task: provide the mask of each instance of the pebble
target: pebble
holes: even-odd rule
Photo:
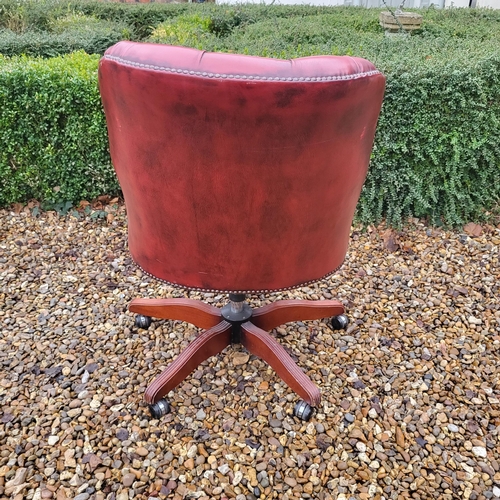
[[[248,354],[240,352],[236,352],[233,357],[233,365],[236,366],[243,365],[247,363],[250,357]]]
[[[128,473],[124,475],[122,479],[122,483],[125,487],[129,487],[132,486],[132,485],[136,479],[136,478],[135,474],[131,473]]]
[[[121,428],[117,430],[116,435],[116,436],[120,441],[124,441],[128,439],[129,437],[129,432],[125,429]]]
[[[353,229],[348,255],[343,267],[327,280],[295,290],[250,296],[254,308],[278,300],[339,299],[346,305],[350,322],[347,332],[332,331],[326,318],[280,325],[273,334],[321,388],[323,398],[310,422],[298,421],[291,413],[295,396],[266,363],[236,345],[207,360],[167,396],[173,411],[159,420],[150,420],[142,396],[148,383],[199,333],[197,328],[181,321],[155,320],[148,330],[138,329],[126,307],[134,297],[188,297],[220,307],[226,302],[224,294],[179,290],[148,277],[134,266],[127,250],[125,209],[119,202],[110,221],[42,212],[35,218],[26,210],[3,209],[0,215],[0,320],[2,332],[0,339],[0,498],[47,498],[80,500],[182,498],[321,498],[452,498],[455,494],[475,500],[500,496],[500,471],[497,421],[499,416],[496,367],[500,340],[499,264],[500,226],[484,224],[482,233],[461,244],[459,232],[429,227],[417,220],[393,233],[383,226]],[[389,250],[384,243],[390,236],[400,247]]]
[[[487,451],[485,447],[481,446],[473,446],[472,448],[472,452],[475,456],[483,458],[486,458],[487,456]]]
[[[367,448],[365,443],[358,441],[356,444],[356,446],[357,450],[363,453],[366,452]]]
[[[53,446],[59,441],[59,437],[57,436],[50,436],[47,441],[49,445],[49,446]]]
[[[230,470],[230,468],[228,464],[222,464],[222,465],[218,467],[219,472],[224,475],[227,475]]]
[[[234,485],[232,486],[237,486],[241,481],[243,478],[243,473],[239,470],[235,472],[232,484]]]
[[[90,494],[86,493],[82,493],[77,495],[74,497],[74,500],[88,500],[90,498]]]

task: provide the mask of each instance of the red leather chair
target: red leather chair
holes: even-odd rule
[[[320,401],[320,391],[267,331],[289,321],[334,317],[333,328],[346,327],[343,303],[333,300],[310,301],[286,300],[253,310],[245,300],[245,294],[264,293],[299,287],[327,276],[339,269],[345,257],[353,215],[367,170],[386,79],[369,61],[352,57],[319,56],[288,60],[205,52],[189,48],[127,42],[121,42],[107,50],[99,66],[99,84],[107,120],[112,160],[125,197],[129,226],[129,247],[133,258],[144,272],[171,284],[186,288],[229,293],[229,303],[221,309],[190,299],[134,299],[128,309],[137,314],[136,326],[149,327],[150,317],[183,320],[205,329],[146,390],[145,397],[155,418],[169,411],[169,404],[162,398],[202,362],[232,343],[239,343],[271,365],[283,380],[304,400],[295,406],[295,414],[306,421]]]

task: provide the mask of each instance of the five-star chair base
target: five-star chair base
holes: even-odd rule
[[[240,343],[251,353],[266,361],[292,390],[303,399],[296,406],[294,412],[296,416],[307,421],[312,413],[312,409],[320,404],[321,396],[319,389],[292,359],[283,347],[267,332],[280,325],[294,321],[310,320],[332,317],[332,325],[334,329],[346,328],[347,324],[344,307],[341,302],[332,300],[313,301],[295,300],[284,300],[252,310],[244,300],[244,294],[230,294],[230,303],[222,309],[191,299],[134,299],[129,306],[130,311],[137,314],[136,326],[146,328],[151,324],[151,317],[165,319],[186,321],[204,329],[197,337],[146,389],[145,400],[149,405],[153,417],[158,418],[169,412],[170,408],[164,397],[181,382],[204,361],[220,352],[230,344]]]

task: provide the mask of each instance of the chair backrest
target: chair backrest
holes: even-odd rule
[[[129,246],[133,258],[146,272],[168,282],[186,287],[229,292],[256,292],[291,288],[320,279],[337,269],[345,258],[353,215],[366,174],[386,80],[367,60],[350,57],[319,56],[288,60],[281,60],[231,54],[208,53],[193,49],[163,45],[121,42],[107,50],[100,63],[99,84],[107,120],[112,161],[124,194],[128,216]]]

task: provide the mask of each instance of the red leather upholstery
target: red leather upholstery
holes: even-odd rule
[[[365,177],[386,81],[368,60],[349,57],[319,56],[288,61],[230,54],[207,53],[193,49],[160,45],[121,42],[107,50],[100,63],[99,81],[108,127],[112,160],[124,194],[129,222],[129,247],[134,260],[147,272],[168,282],[188,287],[223,291],[246,292],[288,288],[319,279],[340,266],[346,254],[353,215]]]

